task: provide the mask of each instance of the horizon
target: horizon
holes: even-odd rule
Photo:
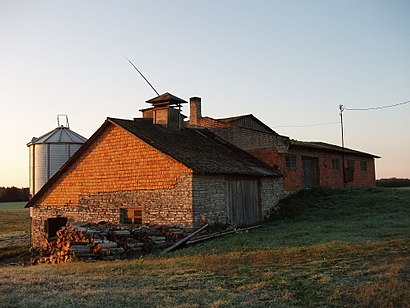
[[[146,107],[145,101],[157,96],[125,58],[130,59],[160,93],[169,92],[185,100],[197,95],[202,98],[202,115],[216,118],[252,114],[281,135],[303,141],[316,141],[341,145],[339,105],[345,106],[344,119],[345,147],[381,156],[376,162],[376,178],[410,178],[410,103],[378,110],[368,109],[408,102],[410,98],[410,59],[407,52],[410,48],[410,22],[407,17],[410,7],[409,1],[366,0],[360,1],[261,1],[256,4],[245,1],[210,1],[199,3],[184,0],[147,2],[124,1],[119,4],[109,1],[42,1],[0,2],[0,31],[4,44],[0,52],[0,101],[3,107],[0,116],[0,128],[3,138],[3,148],[0,152],[0,187],[29,187],[29,156],[27,143],[57,127],[56,115],[67,113],[72,131],[88,138],[99,128],[107,117],[131,119],[140,115],[138,110]]]

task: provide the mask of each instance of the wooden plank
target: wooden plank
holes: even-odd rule
[[[250,230],[253,229],[258,228],[261,226],[259,225],[255,226],[253,226],[245,228],[233,230],[226,231],[224,232],[220,232],[212,234],[206,235],[208,236],[203,236],[203,237],[190,240],[185,244],[190,245],[191,245],[208,240],[220,237],[234,233],[237,233]]]
[[[167,248],[163,251],[163,253],[167,253],[171,251],[176,249],[178,247],[185,243],[191,238],[208,227],[208,224],[206,224],[194,232],[182,239],[173,245]]]

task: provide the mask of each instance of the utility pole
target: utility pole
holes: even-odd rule
[[[339,111],[341,127],[341,133],[342,151],[342,161],[343,177],[344,187],[346,187],[346,183],[345,164],[345,154],[344,137],[344,133],[343,116],[343,112],[345,109],[343,105],[341,103],[339,106],[340,113]]]

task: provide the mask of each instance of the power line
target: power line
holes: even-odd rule
[[[375,110],[379,109],[383,109],[390,108],[402,105],[409,104],[410,102],[410,101],[405,101],[407,102],[403,102],[391,105],[380,106],[376,107],[360,108],[348,108],[343,106],[343,110],[358,111]]]
[[[340,122],[325,122],[323,123],[319,123],[303,125],[293,125],[277,126],[272,127],[274,128],[298,128],[309,127],[320,126],[331,125],[340,124]]]
[[[396,103],[398,104],[379,106],[375,107],[361,108],[348,108],[343,105],[339,105],[340,111],[341,112],[345,111],[343,110],[356,111],[360,111],[373,110],[390,108],[402,105],[405,105],[410,103],[410,101],[404,101],[406,102]],[[342,123],[339,121],[337,122],[327,122],[310,124],[302,125],[291,125],[275,126],[272,128],[297,128],[312,127],[319,126],[334,125]]]

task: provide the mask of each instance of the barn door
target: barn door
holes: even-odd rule
[[[229,221],[234,225],[243,225],[256,223],[261,220],[260,199],[260,187],[258,179],[228,179],[226,182],[227,214]]]
[[[317,158],[309,157],[302,157],[302,177],[304,188],[312,188],[318,185],[318,162]]]

